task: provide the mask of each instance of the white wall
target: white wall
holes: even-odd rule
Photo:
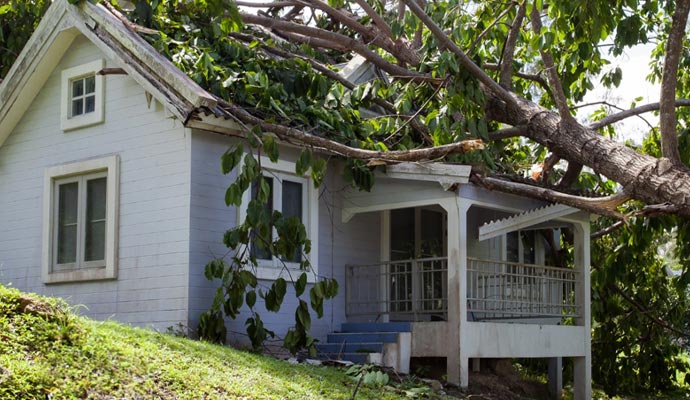
[[[225,191],[236,175],[234,171],[225,177],[220,171],[220,156],[238,140],[206,132],[194,131],[192,143],[191,228],[190,251],[190,326],[195,327],[199,314],[209,308],[217,283],[207,281],[203,274],[205,264],[215,256],[222,256],[228,251],[222,243],[223,233],[237,224],[237,210],[233,207],[226,207],[224,200]],[[345,263],[369,263],[378,261],[379,249],[379,213],[356,217],[347,224],[341,224],[341,211],[342,207],[341,192],[346,185],[341,178],[341,173],[336,163],[330,162],[324,184],[319,189],[318,273],[320,277],[336,278],[340,285],[340,292],[337,298],[324,304],[324,317],[318,320],[312,312],[312,335],[324,339],[327,333],[340,328],[340,324],[345,321]],[[273,330],[282,338],[294,322],[294,314],[297,303],[292,287],[288,284],[288,292],[278,314],[266,311],[260,298],[257,302],[256,308],[267,328]],[[233,321],[227,323],[233,341],[246,342],[244,322],[249,315],[246,311]],[[281,159],[295,161],[300,151],[285,147],[280,150]],[[258,284],[265,289],[270,287],[272,281],[261,280]],[[301,298],[309,303],[309,286]]]
[[[0,282],[30,291],[65,297],[73,304],[84,304],[83,313],[99,319],[111,318],[140,325],[151,325],[162,329],[186,320],[188,243],[189,233],[189,162],[190,138],[180,123],[168,117],[162,107],[154,101],[149,108],[143,89],[127,75],[106,75],[105,123],[64,133],[60,129],[60,70],[105,57],[84,37],[78,37],[49,79],[15,130],[0,149]],[[43,175],[45,167],[117,153],[121,159],[120,194],[119,268],[118,280],[112,281],[43,285],[41,278],[41,248]],[[119,67],[108,59],[107,67]]]

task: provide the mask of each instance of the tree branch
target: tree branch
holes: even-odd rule
[[[312,38],[319,39],[326,43],[330,42],[334,46],[330,48],[345,49],[356,52],[364,57],[379,68],[393,76],[408,79],[425,81],[432,79],[426,74],[422,74],[391,63],[386,60],[375,52],[369,49],[367,45],[357,40],[341,34],[322,29],[286,21],[277,20],[272,18],[254,15],[246,13],[241,13],[243,21],[248,24],[254,24],[277,30],[283,32],[290,32],[305,36],[304,40],[305,42]]]
[[[524,135],[525,131],[524,127],[516,126],[518,127],[513,127],[501,129],[497,131],[489,132],[488,134],[488,138],[490,141],[494,141],[508,138],[520,136]]]
[[[622,194],[598,198],[589,198],[571,195],[556,191],[551,189],[513,182],[490,177],[482,177],[476,174],[472,174],[470,181],[491,190],[497,190],[502,192],[521,195],[537,199],[563,204],[587,211],[597,214],[607,216],[619,220],[626,220],[626,215],[615,210],[616,207],[629,199],[626,194]]]
[[[517,101],[513,95],[502,87],[490,77],[465,54],[443,31],[426,13],[414,0],[401,0],[402,3],[406,4],[415,15],[429,28],[440,44],[454,53],[463,67],[473,76],[486,86],[489,91],[495,96],[506,103],[513,104]]]
[[[419,65],[419,57],[416,52],[406,48],[406,46],[400,42],[397,43],[393,41],[392,34],[389,29],[390,34],[386,34],[374,27],[370,26],[364,26],[357,20],[350,15],[340,10],[335,8],[324,2],[319,0],[302,0],[304,4],[323,11],[336,21],[340,22],[360,34],[367,43],[377,46],[391,54],[399,60],[415,66]]]
[[[468,54],[472,54],[476,46],[487,33],[511,10],[515,3],[511,3],[508,7],[499,14],[482,32],[478,34],[474,41],[472,42],[467,51]]]
[[[392,30],[385,20],[364,0],[354,0],[370,18],[373,22],[378,28],[380,30],[392,39],[393,38],[393,34]]]
[[[247,126],[259,126],[263,131],[274,133],[279,139],[289,141],[296,141],[301,144],[319,148],[331,154],[365,160],[378,160],[390,162],[420,161],[441,159],[452,154],[459,154],[484,148],[481,140],[469,140],[435,147],[398,151],[383,152],[356,148],[333,141],[321,136],[313,135],[298,129],[268,122],[252,115],[240,106],[222,101],[222,107],[230,114]]]
[[[262,8],[279,8],[284,7],[297,6],[301,3],[297,1],[286,1],[264,2],[257,2],[237,0],[235,3],[239,6],[243,7]]]
[[[533,81],[537,83],[550,95],[552,95],[551,89],[547,81],[541,75],[537,74],[532,74],[521,72],[514,72],[513,76]],[[500,65],[491,63],[486,63],[481,66],[486,69],[496,71],[500,71],[503,66],[503,64]]]
[[[571,114],[560,79],[558,75],[552,55],[548,50],[540,48],[539,50],[546,70],[549,82],[553,92],[553,98],[559,111],[562,121],[568,123],[574,123],[575,120]],[[536,35],[541,35],[542,25],[540,11],[537,7],[537,2],[536,0],[532,8],[531,17],[532,29]]]
[[[630,117],[639,115],[648,112],[655,111],[660,109],[660,103],[651,103],[645,105],[626,110],[619,113],[613,114],[606,117],[587,126],[590,129],[596,130],[615,123]],[[690,99],[679,99],[674,101],[676,107],[686,107],[690,106]]]
[[[690,0],[677,0],[675,6],[675,11],[672,17],[672,23],[666,45],[666,50],[663,69],[660,98],[660,123],[661,151],[663,156],[668,158],[675,166],[682,166],[678,145],[678,140],[676,130],[675,100],[678,75],[678,65],[681,51],[683,47],[683,43],[688,15],[690,8]]]
[[[527,0],[523,0],[523,2],[519,5],[518,10],[507,37],[503,50],[500,73],[499,76],[499,84],[508,90],[512,90],[512,70],[515,50],[520,31],[526,12],[526,4]]]

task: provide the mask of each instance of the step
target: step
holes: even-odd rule
[[[388,322],[386,323],[343,323],[341,327],[342,332],[411,332],[411,322]]]
[[[398,332],[355,332],[357,333],[350,332],[345,333],[333,333],[327,335],[327,343],[344,343],[342,342],[351,343],[393,343],[397,342]]]
[[[334,353],[325,353],[320,355],[320,359],[329,359],[336,360],[349,361],[358,364],[378,363],[371,360],[373,359],[371,358],[380,359],[380,353],[344,353],[340,354]]]
[[[361,343],[344,342],[346,343],[320,343],[316,345],[319,352],[332,354],[345,353],[362,353],[383,352],[383,342]]]

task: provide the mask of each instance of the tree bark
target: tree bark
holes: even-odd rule
[[[687,169],[675,166],[666,158],[661,159],[641,154],[624,145],[603,137],[595,131],[573,122],[564,123],[558,114],[533,103],[515,96],[516,101],[508,103],[503,102],[494,97],[487,104],[487,117],[510,125],[525,127],[525,136],[547,147],[559,156],[569,161],[589,166],[595,171],[621,184],[629,195],[648,204],[655,204],[668,202],[676,206],[679,214],[690,219],[690,174]]]
[[[660,130],[662,155],[667,158],[676,166],[681,166],[682,164],[678,147],[678,140],[676,132],[676,123],[675,106],[676,90],[678,75],[678,68],[680,53],[683,47],[683,41],[685,34],[685,29],[690,8],[690,0],[677,0],[676,7],[672,19],[672,23],[666,47],[662,79],[660,99]]]

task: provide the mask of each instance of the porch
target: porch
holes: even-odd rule
[[[448,380],[461,386],[468,385],[470,360],[480,358],[574,358],[575,399],[590,398],[590,392],[589,216],[572,208],[506,194],[491,192],[467,183],[468,168],[461,166],[444,166],[440,171],[429,165],[388,166],[387,173],[377,175],[377,183],[370,193],[353,191],[345,195],[342,214],[344,224],[356,217],[371,221],[381,233],[379,259],[346,265],[346,316],[349,323],[410,323],[410,357],[446,357]],[[564,242],[568,245],[567,258],[560,247]]]

